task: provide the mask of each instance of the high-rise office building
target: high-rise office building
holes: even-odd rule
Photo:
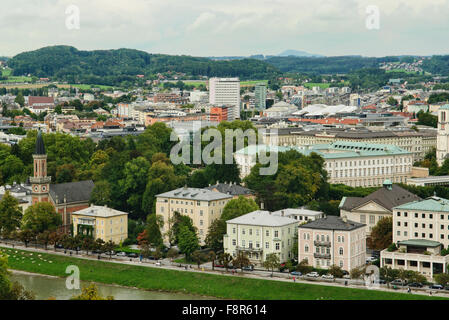
[[[261,110],[265,110],[266,108],[266,103],[267,89],[265,84],[263,83],[259,83],[261,84],[256,84],[255,89],[255,105],[256,109]]]
[[[240,118],[240,83],[239,78],[209,78],[209,102],[212,104],[221,106],[222,105],[226,105],[233,106],[233,112],[235,120]]]

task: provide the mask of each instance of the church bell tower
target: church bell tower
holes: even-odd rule
[[[49,191],[51,179],[52,178],[47,176],[47,156],[45,151],[45,147],[42,135],[41,130],[39,130],[38,135],[36,141],[35,151],[33,155],[34,165],[34,175],[30,177],[30,181],[32,185],[32,203],[33,205],[40,202],[49,202]]]

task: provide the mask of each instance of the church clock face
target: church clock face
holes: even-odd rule
[[[35,186],[34,189],[34,191],[38,192],[37,191],[39,190],[38,186]]]
[[[46,191],[46,186],[42,186],[42,191]]]

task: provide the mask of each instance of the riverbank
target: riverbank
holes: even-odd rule
[[[401,300],[444,299],[439,297],[391,292],[320,285],[246,278],[237,275],[233,276],[218,275],[199,272],[189,272],[163,269],[93,260],[89,260],[46,253],[36,252],[7,248],[0,249],[9,255],[9,264],[12,269],[60,277],[68,276],[65,272],[67,266],[74,265],[79,268],[81,280],[163,292],[184,293],[228,299],[253,300],[317,300]]]

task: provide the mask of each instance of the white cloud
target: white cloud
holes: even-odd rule
[[[12,55],[27,50],[33,50],[47,45],[62,44],[72,45],[80,49],[99,49],[128,47],[162,53],[204,55],[223,55],[276,54],[286,49],[295,49],[330,55],[353,54],[373,55],[449,53],[449,20],[449,0],[254,0],[191,0],[187,2],[176,0],[94,0],[33,0],[2,0],[2,9],[0,13],[0,29],[2,33],[0,40],[0,55]],[[79,6],[81,15],[81,30],[69,30],[65,28],[65,8],[71,4]],[[365,24],[366,15],[365,10],[367,5],[376,5],[380,8],[381,29],[375,31],[366,29]]]

